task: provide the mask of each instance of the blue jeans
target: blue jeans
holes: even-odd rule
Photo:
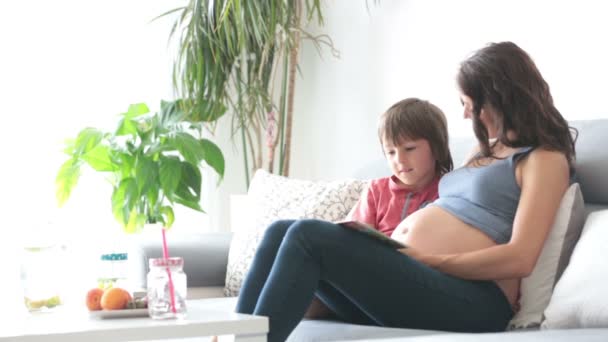
[[[459,332],[483,332],[504,331],[513,314],[510,304],[498,286],[493,281],[477,281],[465,280],[445,274],[423,264],[371,238],[329,222],[317,220],[282,220],[274,223],[268,228],[257,250],[250,270],[244,281],[238,300],[237,312],[269,317],[270,330],[268,336],[268,342],[284,341],[301,320],[315,295],[342,320],[351,323],[392,327],[440,330]]]

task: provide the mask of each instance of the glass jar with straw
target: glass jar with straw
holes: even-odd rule
[[[186,275],[183,270],[184,260],[180,257],[169,257],[165,235],[165,229],[162,229],[163,239],[163,258],[149,258],[149,272],[147,276],[147,293],[148,311],[151,318],[156,319],[181,318],[185,317],[187,311],[186,307],[187,281]]]

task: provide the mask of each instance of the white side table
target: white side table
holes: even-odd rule
[[[188,313],[186,319],[174,320],[154,320],[150,318],[133,318],[99,319],[90,318],[86,309],[81,310],[18,316],[2,323],[0,330],[0,342],[43,342],[122,341],[144,341],[166,339],[174,339],[218,335],[235,335],[234,341],[241,342],[265,342],[268,329],[268,321],[266,317],[246,315],[222,311],[213,308],[212,301],[202,299],[187,301]]]

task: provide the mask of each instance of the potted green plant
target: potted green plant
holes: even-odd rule
[[[315,19],[321,24],[323,20],[321,0],[294,0],[246,1],[222,0],[189,0],[182,6],[160,16],[174,15],[175,21],[170,35],[177,40],[178,52],[174,64],[174,86],[184,101],[189,117],[197,119],[202,115],[217,118],[229,111],[232,119],[232,134],[241,140],[245,171],[245,178],[248,186],[251,172],[266,165],[268,171],[288,176],[289,169],[296,74],[301,39],[309,39],[317,49],[322,45],[329,46],[334,55],[338,55],[328,35],[313,35],[305,31],[305,25]]]
[[[181,109],[181,101],[172,102],[161,101],[159,113],[151,113],[147,105],[142,103],[130,105],[128,111],[119,115],[117,128],[109,133],[96,128],[85,128],[79,132],[75,139],[68,141],[65,151],[69,157],[60,168],[56,177],[56,196],[60,206],[66,202],[77,183],[84,165],[105,174],[113,188],[111,198],[113,215],[127,232],[135,232],[148,223],[160,223],[165,228],[171,227],[174,221],[174,205],[179,204],[198,211],[203,211],[200,205],[202,177],[201,166],[203,161],[214,170],[222,179],[224,172],[224,158],[219,148],[211,141],[202,137],[202,123],[188,121]]]

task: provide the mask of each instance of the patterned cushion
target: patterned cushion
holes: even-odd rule
[[[248,222],[249,227],[241,227],[235,232],[230,248],[224,294],[228,296],[238,296],[243,280],[249,269],[255,252],[266,228],[273,222],[279,219],[290,219],[313,218],[331,221],[343,220],[358,200],[368,182],[362,180],[348,179],[333,181],[317,181],[297,180],[271,174],[263,170],[258,170],[255,175],[250,185],[247,197],[252,210],[248,211],[252,217],[242,221]]]

